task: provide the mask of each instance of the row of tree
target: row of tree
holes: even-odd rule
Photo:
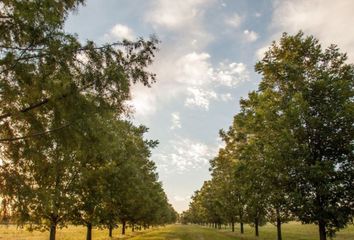
[[[247,98],[240,101],[240,112],[235,115],[232,126],[226,131],[219,131],[226,147],[221,148],[217,157],[210,161],[212,179],[205,182],[202,188],[193,195],[189,210],[183,213],[182,221],[203,224],[212,223],[216,225],[224,223],[231,223],[234,232],[234,222],[239,222],[243,234],[243,224],[248,223],[254,226],[256,236],[260,235],[257,227],[268,222],[276,224],[278,240],[282,239],[281,224],[290,220],[298,220],[304,223],[316,223],[319,228],[319,240],[326,240],[327,236],[333,237],[336,231],[353,221],[354,205],[354,90],[354,65],[346,63],[347,58],[345,54],[340,53],[337,47],[333,45],[323,51],[317,39],[299,32],[297,35],[291,36],[284,34],[278,43],[273,42],[263,59],[256,64],[255,70],[263,76],[258,89],[250,93]]]
[[[132,84],[139,83],[148,86],[155,81],[155,75],[145,70],[151,64],[158,41],[153,37],[149,40],[138,39],[134,42],[126,41],[98,46],[93,42],[80,43],[76,36],[65,32],[63,26],[69,13],[75,10],[84,0],[43,0],[25,1],[7,0],[0,3],[0,174],[0,194],[4,219],[15,221],[20,225],[27,224],[33,229],[50,230],[50,240],[55,240],[56,229],[68,224],[87,225],[87,239],[91,239],[92,227],[108,227],[110,237],[117,223],[121,223],[123,235],[128,223],[133,229],[136,224],[147,226],[174,222],[177,214],[168,202],[156,172],[154,163],[150,160],[151,149],[155,147],[158,142],[144,139],[147,128],[143,126],[134,126],[129,120],[130,107],[126,103],[130,98],[130,89]]]

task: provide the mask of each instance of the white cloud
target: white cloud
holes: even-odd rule
[[[236,13],[235,14],[225,19],[225,23],[230,26],[236,28],[237,28],[241,25],[242,19],[242,17]]]
[[[242,63],[230,62],[226,60],[215,66],[212,65],[210,53],[202,52],[198,53],[194,51],[180,56],[173,56],[158,58],[152,71],[156,73],[158,78],[157,83],[153,85],[151,89],[133,86],[133,98],[131,102],[135,109],[138,116],[149,116],[157,111],[157,108],[171,100],[178,98],[182,98],[186,107],[194,109],[198,108],[205,111],[210,110],[210,102],[217,101],[227,102],[227,97],[223,96],[220,90],[225,91],[225,88],[233,88],[242,82],[247,81],[249,77],[246,65]]]
[[[136,108],[140,115],[148,115],[154,112],[163,105],[176,98],[182,98],[186,107],[193,108],[197,108],[207,111],[212,101],[223,101],[224,97],[219,96],[217,88],[221,86],[229,87],[234,86],[236,82],[240,82],[237,74],[230,69],[221,69],[223,66],[217,64],[215,68],[211,62],[211,55],[202,50],[212,41],[213,37],[205,28],[204,11],[218,1],[214,0],[190,0],[182,1],[156,0],[147,11],[145,18],[146,22],[153,25],[158,31],[165,33],[168,29],[169,39],[166,41],[162,40],[161,50],[157,55],[153,65],[151,71],[157,74],[157,83],[153,85],[151,95],[138,98],[142,100],[132,100],[137,102],[138,107]],[[231,79],[225,81],[227,75]],[[146,96],[143,91],[138,92]],[[149,101],[144,101],[147,97]],[[155,107],[150,105],[155,103]]]
[[[191,197],[192,196],[184,196],[174,195],[173,198],[174,201],[177,202],[186,202],[190,201]]]
[[[176,92],[177,89],[181,90],[180,94],[184,94],[188,97],[185,100],[185,106],[193,108],[197,107],[204,110],[209,110],[210,102],[218,100],[221,101],[226,101],[227,98],[218,94],[218,87],[235,87],[240,83],[249,80],[249,75],[245,64],[233,62],[229,63],[227,61],[219,63],[219,64],[215,69],[210,61],[211,56],[205,52],[198,53],[193,52],[180,57],[176,62],[176,70],[173,74],[170,79],[175,79],[179,84],[179,88],[174,88]]]
[[[263,15],[259,12],[257,12],[253,15],[256,15],[254,16],[258,18],[262,16]]]
[[[166,47],[167,51],[172,51],[175,53],[184,54],[191,51],[191,49],[201,49],[208,45],[214,38],[214,37],[204,26],[206,22],[204,18],[206,9],[212,6],[218,0],[188,0],[180,1],[160,0],[153,1],[149,8],[146,12],[145,17],[145,22],[152,25],[158,32],[164,32],[168,31],[169,37],[172,41],[168,42]]]
[[[225,96],[221,97],[217,92],[217,88],[221,86],[228,87],[234,87],[240,83],[249,79],[248,71],[245,64],[232,62],[230,63],[224,62],[220,63],[218,67],[214,68],[210,62],[211,56],[207,53],[204,52],[200,53],[193,52],[183,56],[177,61],[176,66],[177,70],[175,74],[175,77],[177,81],[185,86],[183,93],[188,95],[185,101],[185,106],[193,108],[198,107],[204,110],[209,110],[210,102],[217,100],[225,101]]]
[[[160,153],[153,155],[153,157],[157,163],[158,166],[164,166],[162,170],[169,172],[174,172],[181,173],[189,171],[195,169],[199,169],[208,166],[210,159],[216,155],[217,151],[215,147],[207,145],[207,144],[192,140],[191,139],[178,137],[177,139],[171,140],[169,142],[169,146],[172,146],[172,150],[167,153],[162,151]]]
[[[157,104],[157,99],[154,93],[154,90],[140,85],[134,85],[132,88],[132,99],[126,103],[133,108],[135,115],[135,116],[144,117],[150,116],[156,112]]]
[[[190,107],[199,107],[205,110],[209,110],[209,105],[211,100],[214,100],[218,98],[217,95],[217,93],[211,90],[206,90],[192,87],[187,89],[189,96],[186,100],[185,102],[185,106]]]
[[[104,35],[104,38],[111,41],[120,41],[124,39],[130,40],[134,40],[135,39],[135,35],[132,29],[131,30],[128,26],[120,24],[116,24],[116,25],[112,27],[110,31]]]
[[[257,40],[259,36],[258,35],[256,32],[249,30],[244,30],[244,32],[243,32],[245,40],[249,42],[253,42]]]
[[[224,102],[226,102],[230,101],[234,99],[231,94],[232,93],[228,93],[224,94],[221,94],[220,96],[220,100]]]
[[[274,5],[274,11],[272,23],[272,26],[276,33],[272,36],[272,40],[277,40],[282,32],[285,31],[292,34],[296,33],[300,30],[302,30],[307,34],[311,34],[318,38],[324,47],[326,47],[333,43],[337,44],[342,50],[348,53],[349,60],[353,62],[354,60],[354,31],[351,30],[351,23],[354,23],[354,16],[353,12],[354,6],[354,1],[350,0],[332,1],[334,0],[285,0],[283,1],[276,1]]]
[[[247,81],[249,78],[248,72],[245,64],[243,63],[237,63],[233,62],[228,64],[223,62],[221,62],[218,67],[214,72],[214,76],[213,74],[214,81],[215,81],[221,85],[229,87],[233,87],[239,84],[240,82]]]
[[[171,127],[172,131],[173,129],[177,129],[182,127],[181,124],[180,120],[180,116],[179,112],[175,112],[171,114],[172,123]]]
[[[257,50],[256,52],[256,56],[258,60],[264,59],[263,58],[266,52],[269,48],[270,46],[268,45],[263,47],[262,47]]]
[[[212,2],[215,2],[212,0],[188,0],[180,1],[160,0],[156,0],[150,12],[147,14],[146,19],[148,22],[156,25],[170,29],[185,28],[189,24],[197,20],[197,18],[203,15],[203,7],[206,6]]]
[[[210,62],[209,63],[210,55],[204,52],[200,53],[193,52],[183,56],[178,60],[176,64],[177,72],[176,71],[177,79],[175,79],[179,82],[194,86],[199,86],[207,84],[211,80],[212,70]]]
[[[156,101],[150,101],[158,105],[155,109],[159,108],[167,102],[177,98],[182,98],[186,106],[192,108],[199,108],[202,110],[208,110],[212,101],[224,101],[226,97],[221,97],[218,88],[223,87],[233,87],[239,82],[241,78],[239,74],[232,70],[230,66],[222,66],[222,64],[212,64],[210,54],[204,51],[205,47],[215,38],[209,33],[204,25],[206,23],[204,14],[205,10],[213,5],[218,0],[190,0],[182,1],[156,0],[150,6],[145,15],[145,21],[153,26],[159,32],[168,33],[168,37],[167,41],[163,39],[165,35],[162,35],[162,44],[151,69],[151,71],[157,74],[157,83],[152,87],[153,97]],[[236,15],[234,15],[233,24],[236,24]]]

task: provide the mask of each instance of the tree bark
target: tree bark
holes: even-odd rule
[[[258,230],[259,225],[258,218],[255,218],[255,223],[254,221],[255,225],[255,236],[258,237],[259,237],[259,228]]]
[[[113,226],[111,225],[109,225],[109,237],[112,237]]]
[[[92,223],[87,223],[87,231],[86,240],[92,240]]]
[[[56,238],[56,224],[52,223],[50,229],[50,235],[49,240],[55,240]]]
[[[326,234],[326,226],[324,221],[323,220],[319,220],[319,230],[320,240],[325,240],[327,239]]]
[[[122,221],[122,235],[125,235],[126,221]]]
[[[243,218],[243,211],[241,210],[239,210],[240,222],[240,233],[243,234],[244,234]]]
[[[279,216],[277,216],[277,240],[282,240],[281,225],[282,224]]]

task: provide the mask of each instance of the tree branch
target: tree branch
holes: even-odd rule
[[[45,131],[32,134],[31,134],[24,136],[18,137],[4,138],[0,139],[0,143],[3,142],[10,142],[25,139],[33,137],[35,137],[43,135],[60,130],[65,128],[71,125],[70,123],[69,123],[62,126]]]
[[[49,98],[45,98],[34,104],[31,104],[27,107],[23,108],[17,112],[21,113],[25,113],[31,110],[39,107],[48,103],[48,102],[52,100]],[[1,115],[0,116],[0,120],[7,118],[15,114],[12,112],[7,112],[9,113],[5,113]],[[71,94],[71,92],[67,92],[69,93],[63,94],[60,96],[53,99],[55,100],[60,100],[65,98]],[[89,84],[88,84],[79,89],[79,93],[80,92],[93,85],[93,83]]]

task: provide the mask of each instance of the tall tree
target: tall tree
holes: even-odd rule
[[[155,79],[154,75],[145,69],[152,61],[157,42],[153,36],[149,42],[139,38],[134,42],[126,41],[98,46],[91,40],[82,45],[75,35],[66,33],[63,28],[66,17],[81,4],[83,0],[68,0],[60,1],[48,0],[20,1],[10,0],[1,2],[0,41],[0,138],[2,163],[0,172],[3,188],[1,194],[10,198],[19,223],[31,222],[38,228],[50,230],[50,239],[55,239],[56,226],[63,226],[75,210],[77,198],[74,179],[81,174],[88,161],[83,156],[84,143],[94,139],[102,145],[105,139],[97,130],[100,123],[99,116],[108,121],[119,117],[129,109],[124,102],[130,98],[130,85],[139,81],[148,87]],[[87,151],[93,154],[87,158],[103,159],[92,151]],[[102,148],[108,150],[108,145]]]
[[[305,37],[301,31],[298,35],[291,36],[284,34],[278,43],[273,43],[261,61],[256,64],[256,69],[263,77],[259,87],[259,91],[269,91],[279,96],[278,114],[285,118],[287,122],[287,128],[290,132],[294,142],[288,161],[290,167],[288,172],[291,188],[290,194],[293,201],[292,210],[304,223],[316,223],[319,227],[320,240],[325,240],[328,233],[331,237],[336,230],[345,226],[351,218],[353,213],[353,192],[354,160],[353,156],[354,116],[353,92],[354,66],[346,63],[347,58],[345,54],[340,53],[338,48],[334,44],[323,51],[317,39],[311,36]]]
[[[51,128],[45,125],[43,117],[50,118],[53,110],[65,112],[71,105],[71,99],[78,95],[91,96],[96,104],[104,104],[112,108],[119,114],[125,110],[124,100],[130,99],[129,89],[131,83],[140,82],[148,86],[154,81],[154,74],[147,72],[145,68],[151,63],[156,47],[157,40],[153,37],[150,42],[139,39],[135,42],[126,41],[98,46],[92,41],[82,44],[78,41],[76,36],[66,33],[63,29],[64,22],[69,12],[73,11],[83,0],[76,0],[56,1],[52,0],[18,1],[8,0],[10,1],[2,1],[0,29],[1,34],[0,39],[0,98],[1,102],[0,115],[0,142],[6,142],[41,135],[66,128],[76,122],[63,122],[58,126]]]

